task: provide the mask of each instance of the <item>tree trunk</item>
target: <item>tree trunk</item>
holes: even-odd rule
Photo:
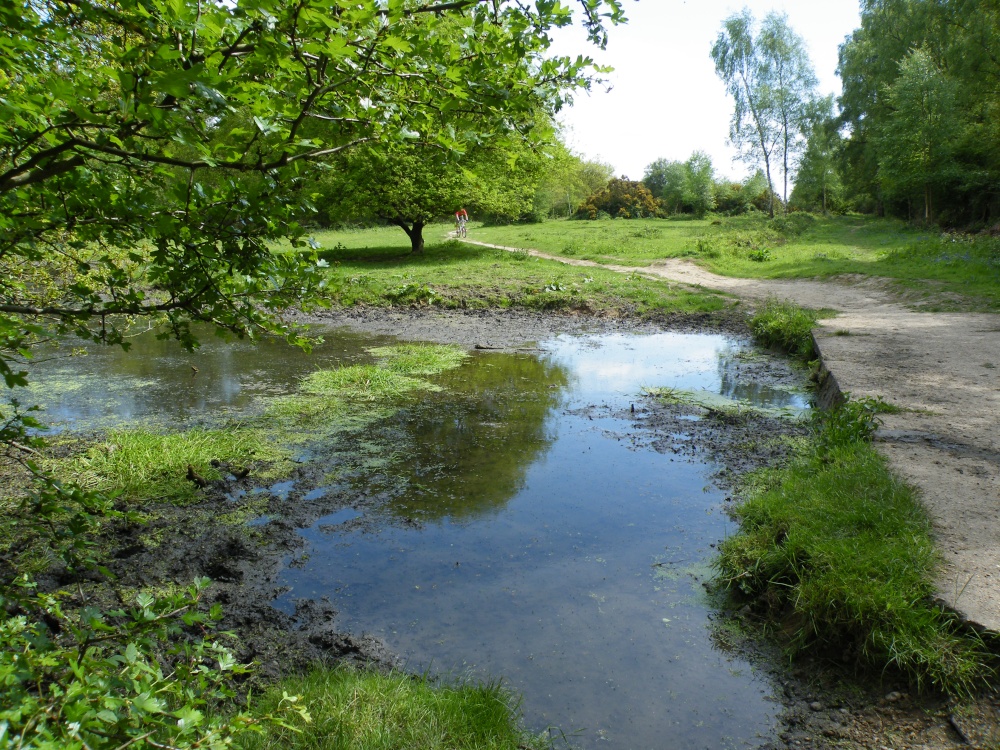
[[[424,249],[424,239],[422,236],[422,230],[424,226],[424,222],[420,221],[414,221],[411,226],[402,220],[395,220],[394,223],[401,227],[410,239],[411,243],[411,252],[414,254],[422,254]]]
[[[765,156],[765,165],[769,196],[769,216],[772,220],[775,216],[775,211],[774,202],[775,196],[770,169],[770,160]]]
[[[929,225],[931,220],[932,211],[932,207],[931,203],[932,199],[931,191],[931,187],[929,183],[925,183],[924,190],[925,213],[924,218],[925,225]]]

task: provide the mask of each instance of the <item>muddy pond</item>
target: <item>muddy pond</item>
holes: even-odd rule
[[[310,481],[285,481],[252,491],[276,496],[284,503],[311,503],[333,495],[349,500],[301,531],[302,548],[285,559],[277,583],[284,590],[273,605],[293,615],[303,599],[330,600],[340,631],[374,634],[400,655],[408,669],[464,678],[498,678],[521,696],[525,722],[577,747],[630,749],[756,747],[769,741],[780,709],[767,675],[721,645],[716,608],[705,589],[715,544],[733,529],[723,510],[725,494],[711,479],[719,467],[705,453],[654,449],[649,431],[635,428],[647,387],[694,391],[765,408],[805,409],[804,379],[776,360],[768,368],[789,370],[778,384],[761,383],[745,363],[764,357],[744,341],[712,333],[561,335],[520,351],[477,351],[459,368],[433,378],[441,391],[420,395],[364,436],[366,460],[346,462],[342,451],[318,444],[297,446],[296,461],[316,466]],[[252,413],[267,399],[293,390],[302,377],[316,369],[371,360],[366,350],[391,340],[333,329],[324,333],[325,343],[307,356],[274,341],[256,345],[210,338],[192,355],[172,344],[139,337],[130,353],[94,349],[85,357],[53,360],[39,367],[37,393],[57,429],[92,430],[123,422],[181,426]],[[250,522],[264,527],[281,513],[272,511]],[[680,445],[691,437],[679,428],[668,439]]]

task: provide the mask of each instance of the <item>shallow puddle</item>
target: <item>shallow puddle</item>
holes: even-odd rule
[[[747,364],[758,355],[723,335],[666,334],[563,337],[542,343],[537,353],[482,352],[435,381],[443,386],[365,437],[368,454],[385,457],[348,471],[321,446],[302,447],[299,459],[327,464],[316,487],[298,487],[290,481],[259,489],[292,502],[312,502],[347,485],[368,502],[327,515],[302,532],[308,549],[282,572],[279,583],[290,588],[275,604],[293,614],[298,599],[328,597],[339,613],[337,629],[378,634],[411,668],[458,676],[498,677],[523,698],[525,721],[536,731],[548,728],[580,748],[757,747],[769,737],[779,706],[769,699],[770,685],[748,662],[719,648],[713,636],[713,607],[703,590],[715,544],[732,526],[722,511],[723,493],[710,482],[714,465],[649,449],[632,422],[645,387],[709,392],[761,407],[804,408],[805,398],[786,385],[761,383]],[[271,341],[262,348],[211,339],[194,355],[180,353],[176,345],[148,341],[128,355],[97,349],[89,357],[51,363],[37,375],[36,397],[48,403],[47,419],[75,429],[88,429],[121,419],[181,423],[254,409],[261,397],[286,393],[311,370],[364,359],[364,349],[386,341],[334,332],[311,358]]]
[[[308,542],[306,563],[286,568],[281,582],[291,588],[277,603],[291,614],[297,599],[328,597],[340,613],[339,628],[379,635],[408,661],[408,668],[462,676],[500,675],[524,700],[525,718],[532,728],[558,727],[573,746],[638,748],[755,746],[767,737],[778,707],[768,699],[770,686],[748,663],[715,648],[711,607],[702,584],[710,574],[711,544],[725,536],[729,524],[721,509],[723,494],[709,482],[713,466],[649,451],[635,438],[629,416],[644,386],[711,391],[765,406],[805,406],[803,396],[776,388],[755,387],[736,373],[745,351],[721,335],[663,335],[563,338],[543,344],[542,355],[485,353],[443,379],[446,395],[401,414],[394,427],[399,448],[408,451],[403,477],[365,479],[389,494],[383,525],[341,526],[327,518],[302,532]]]

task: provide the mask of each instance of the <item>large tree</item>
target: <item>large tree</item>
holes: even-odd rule
[[[903,194],[919,193],[923,196],[923,222],[930,222],[934,214],[934,187],[946,185],[955,174],[955,166],[952,158],[961,123],[955,112],[956,87],[954,80],[944,74],[925,50],[917,48],[901,61],[899,75],[885,93],[893,115],[885,119],[877,129],[876,136],[879,147],[880,178],[892,193]]]
[[[715,207],[715,188],[714,171],[710,157],[704,152],[696,150],[686,162],[672,161],[665,159],[658,159],[647,166],[642,182],[666,209],[674,213],[688,212],[700,217]]]
[[[843,173],[846,187],[876,209],[911,217],[916,213],[948,224],[995,223],[1000,213],[1000,69],[1000,7],[992,0],[863,0],[860,26],[840,48],[840,73],[843,80],[842,119],[849,129]],[[912,207],[922,205],[923,210],[915,213]]]
[[[818,101],[813,114],[806,147],[801,159],[789,205],[799,209],[814,210],[818,208],[825,214],[831,209],[840,210],[842,206],[843,186],[839,168],[842,139],[838,131],[839,121],[832,116],[833,106],[832,96]]]
[[[530,143],[509,142],[504,149],[482,146],[471,148],[458,160],[439,147],[421,143],[359,148],[331,164],[332,173],[322,184],[316,207],[334,221],[384,222],[401,228],[409,237],[413,254],[424,250],[423,230],[430,223],[465,206],[475,214],[514,221],[531,210],[541,157],[533,151]]]
[[[776,103],[773,96],[770,74],[755,39],[755,20],[749,9],[745,9],[727,18],[711,52],[717,73],[726,85],[735,105],[730,127],[730,141],[739,149],[741,158],[749,163],[763,166],[772,197],[769,203],[770,216],[774,217],[772,162],[780,135],[776,125]]]
[[[779,133],[778,149],[781,160],[783,183],[782,200],[787,205],[788,200],[788,187],[790,171],[797,157],[805,146],[805,140],[816,95],[817,80],[801,37],[790,28],[785,14],[769,13],[763,20],[758,42],[770,75],[775,114]]]
[[[547,58],[551,28],[571,23],[570,9],[554,2],[530,6],[515,0],[361,0],[256,0],[232,3],[217,0],[21,0],[0,4],[0,123],[0,370],[10,385],[24,381],[18,361],[34,338],[71,330],[107,342],[121,341],[118,315],[163,316],[178,337],[192,344],[188,322],[201,319],[247,334],[256,329],[282,329],[270,313],[308,297],[313,279],[308,261],[298,254],[270,252],[269,240],[299,237],[294,182],[306,163],[368,144],[398,144],[417,138],[445,151],[464,149],[507,131],[507,124],[542,107],[557,108],[573,88],[587,85],[593,70],[587,58]],[[619,0],[580,0],[584,23],[596,43],[604,42],[604,22],[622,19]]]

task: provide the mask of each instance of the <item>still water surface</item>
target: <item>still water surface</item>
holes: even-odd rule
[[[387,500],[375,510],[344,509],[301,531],[309,547],[302,566],[285,567],[280,583],[290,588],[275,604],[292,613],[297,599],[328,597],[339,612],[339,629],[378,634],[415,669],[464,676],[497,676],[524,698],[525,721],[535,730],[557,727],[575,747],[628,749],[754,747],[767,741],[778,707],[768,697],[771,685],[746,662],[714,646],[712,608],[702,587],[716,543],[731,527],[722,511],[723,493],[709,481],[714,465],[649,450],[633,429],[630,410],[645,386],[706,390],[768,406],[805,406],[802,397],[739,378],[742,344],[719,335],[666,334],[565,337],[542,343],[537,353],[479,353],[459,369],[437,379],[446,389],[401,412],[372,439],[401,451],[391,469],[351,478],[359,493],[381,491]],[[252,409],[263,396],[285,393],[310,370],[364,359],[364,348],[386,341],[334,332],[311,358],[275,342],[261,346],[209,340],[196,355],[181,354],[172,344],[147,340],[127,356],[103,349],[89,357],[50,365],[38,388],[49,403],[48,419],[82,430],[119,418],[179,423]],[[300,502],[323,495],[323,488],[299,488]],[[377,516],[375,525],[351,523],[365,512]],[[287,481],[273,490],[286,498],[293,489]]]

